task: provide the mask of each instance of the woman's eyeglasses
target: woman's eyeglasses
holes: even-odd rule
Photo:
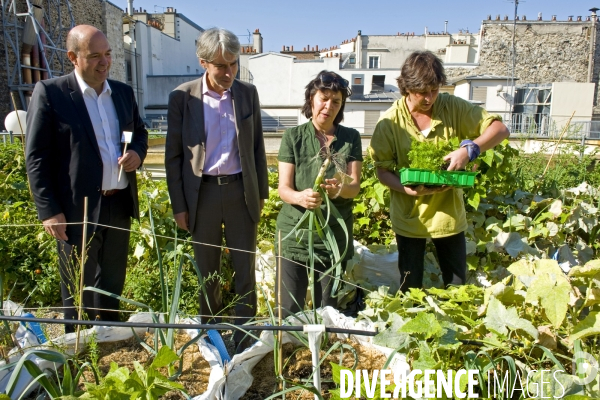
[[[336,77],[335,75],[327,74],[321,74],[319,78],[324,85],[330,85],[335,82],[342,88],[346,90],[349,86],[349,81],[340,77]]]

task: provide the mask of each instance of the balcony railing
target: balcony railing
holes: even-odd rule
[[[548,138],[558,139],[564,129],[564,125],[558,125],[549,115],[543,114],[512,114],[510,119],[504,122],[513,136]],[[600,121],[580,121],[572,120],[563,138],[578,139],[600,139]]]

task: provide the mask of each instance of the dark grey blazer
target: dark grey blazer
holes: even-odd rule
[[[88,196],[88,221],[97,223],[100,209],[103,167],[98,145],[90,118],[74,72],[68,75],[38,82],[35,87],[27,114],[26,145],[26,160],[28,177],[38,211],[38,218],[43,220],[63,212],[68,223],[83,221],[84,198]],[[135,151],[144,162],[148,146],[148,134],[140,117],[132,88],[118,81],[109,80],[114,104],[118,118],[120,131],[133,131],[133,136],[128,148]],[[127,173],[133,204],[130,215],[136,219],[139,215],[136,175],[135,171]],[[80,244],[83,228],[79,225],[67,225],[67,234],[70,244]],[[89,234],[95,230],[95,226],[91,224]]]
[[[205,160],[206,138],[204,127],[202,78],[180,85],[170,94],[168,108],[168,129],[165,152],[165,162],[167,182],[174,214],[187,211],[189,215],[188,224],[192,232],[194,228],[198,197]],[[258,94],[256,88],[250,84],[235,80],[231,88],[235,116],[236,128],[245,194],[245,202],[253,222],[258,223],[260,218],[260,199],[268,199],[268,174]]]

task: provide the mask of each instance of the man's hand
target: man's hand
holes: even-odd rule
[[[421,196],[434,194],[444,192],[452,188],[451,186],[445,185],[433,187],[425,187],[424,185],[415,186],[411,187],[407,186],[404,186],[405,193],[412,196]]]
[[[189,220],[189,213],[187,211],[175,214],[174,213],[174,218],[176,223],[178,227],[187,231],[189,231],[188,218]]]
[[[123,169],[127,172],[131,172],[136,170],[141,164],[141,160],[138,154],[133,150],[126,150],[126,154],[118,158],[118,164],[123,166]]]
[[[55,238],[64,241],[68,240],[66,233],[66,219],[64,214],[61,213],[56,215],[42,221],[45,231]]]

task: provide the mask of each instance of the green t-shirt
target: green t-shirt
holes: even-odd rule
[[[460,140],[477,138],[496,120],[502,121],[500,116],[488,114],[486,110],[467,101],[442,92],[434,103],[432,112],[431,130],[426,139],[415,124],[403,96],[392,105],[378,121],[370,143],[370,151],[376,167],[386,169],[397,173],[402,168],[410,166],[407,155],[413,140],[423,141],[448,140],[456,136]],[[462,189],[453,189],[441,193],[423,196],[412,196],[391,190],[390,215],[394,232],[402,236],[414,238],[436,238],[454,235],[466,230],[467,226]]]
[[[314,186],[315,180],[323,163],[320,153],[320,144],[315,135],[314,127],[311,120],[304,124],[286,130],[282,138],[278,157],[279,161],[295,165],[294,183],[296,191],[301,191]],[[347,163],[353,161],[362,161],[362,149],[359,131],[338,125],[335,132],[330,148],[334,154],[334,163],[330,164],[325,174],[326,179],[333,178],[336,168],[346,173]],[[306,209],[300,206],[284,203],[277,219],[277,232],[281,231],[281,237],[284,238],[297,224]],[[282,242],[282,256],[300,262],[306,262],[308,258],[308,246],[307,235],[305,234],[298,238],[291,236]],[[352,225],[353,221],[352,210],[353,199],[338,198],[331,200],[343,218],[348,231],[348,248],[345,259],[350,259],[353,255]],[[345,236],[342,227],[330,216],[329,225],[334,232],[341,253],[345,247]],[[331,255],[315,232],[314,237],[315,254],[323,261],[331,259]],[[323,201],[322,209],[323,215],[327,216],[327,210]]]

